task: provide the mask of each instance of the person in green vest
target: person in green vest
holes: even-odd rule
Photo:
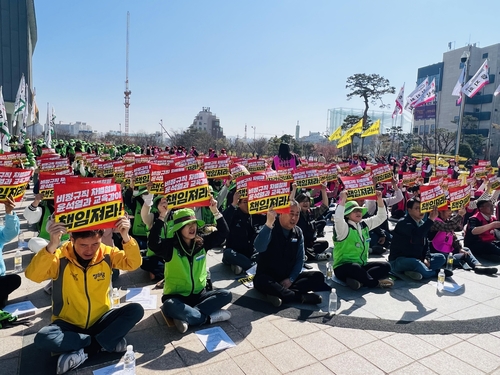
[[[334,216],[334,231],[333,268],[336,277],[347,284],[351,289],[358,290],[361,286],[372,287],[379,286],[383,288],[391,288],[395,283],[388,277],[391,267],[389,263],[385,261],[368,261],[368,256],[370,245],[370,238],[369,231],[380,225],[386,220],[387,216],[381,191],[376,192],[378,208],[377,215],[364,219],[362,218],[367,212],[367,208],[358,205],[357,201],[352,201],[346,202],[347,198],[347,190],[342,190],[339,195],[339,201]]]
[[[230,311],[220,309],[232,300],[231,292],[223,289],[207,291],[207,266],[206,262],[207,250],[222,244],[228,233],[227,223],[217,208],[217,201],[211,198],[210,208],[217,221],[217,231],[204,236],[200,235],[199,230],[205,223],[196,219],[194,211],[188,208],[183,208],[174,212],[171,220],[166,220],[169,210],[162,211],[153,224],[149,235],[148,246],[156,255],[160,256],[165,260],[164,283],[161,312],[165,320],[172,318],[177,329],[181,333],[186,332],[189,326],[199,326],[205,324],[211,324],[231,319]],[[167,231],[166,238],[162,238],[161,233],[163,229]]]
[[[141,209],[144,204],[143,195],[147,193],[147,189],[146,186],[142,186],[135,190],[133,180],[130,185],[125,192],[124,196],[123,194],[124,203],[132,213],[131,230],[132,235],[139,245],[141,249],[146,249],[147,245],[148,229],[146,225],[143,221],[141,215]]]

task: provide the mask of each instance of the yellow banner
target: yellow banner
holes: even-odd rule
[[[375,188],[372,184],[371,186],[367,186],[358,188],[351,188],[347,189],[347,200],[351,200],[367,198],[372,198],[377,195],[376,194]]]
[[[218,169],[205,170],[205,171],[207,178],[215,178],[228,177],[229,175],[229,168],[227,167]]]
[[[344,135],[345,137],[346,135],[351,136],[357,133],[362,133],[363,131],[363,119],[360,119],[356,124],[349,129],[347,131]]]
[[[281,195],[268,197],[265,197],[248,203],[248,208],[249,214],[255,214],[264,213],[268,211],[271,206],[276,210],[285,208],[289,207],[290,203],[289,198],[289,193]]]
[[[150,180],[150,174],[144,174],[146,175],[136,176],[134,179],[134,185],[137,187],[146,185]]]
[[[436,207],[441,208],[447,205],[447,201],[445,195],[441,195],[437,197],[425,202],[421,202],[420,209],[422,213],[430,212],[431,211]]]
[[[8,197],[12,197],[14,201],[18,201],[24,196],[26,189],[27,183],[23,183],[25,184],[16,185],[12,186],[11,185],[7,186],[0,186],[0,201],[5,201],[7,196]]]
[[[380,120],[381,119],[377,120],[367,129],[361,134],[361,137],[366,137],[374,135],[378,135],[380,132]]]
[[[351,135],[350,135],[347,133],[346,133],[338,140],[337,144],[337,148],[341,148],[351,143],[352,141]]]
[[[330,141],[336,140],[340,138],[342,134],[342,129],[339,125],[339,128],[338,128],[333,132],[332,133],[328,138],[329,142]]]

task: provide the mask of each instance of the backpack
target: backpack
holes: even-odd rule
[[[17,316],[14,316],[7,312],[2,310],[0,310],[0,329],[22,324],[27,326],[31,326],[33,324],[25,319],[19,320]]]

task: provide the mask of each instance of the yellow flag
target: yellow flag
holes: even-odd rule
[[[377,120],[367,129],[361,134],[361,137],[366,137],[374,135],[378,135],[380,132],[380,120],[381,119]]]
[[[356,133],[362,133],[363,129],[363,119],[361,119],[361,120],[349,129],[345,134],[351,136]]]
[[[332,133],[328,138],[329,141],[331,141],[339,139],[341,137],[342,129],[340,126],[339,128]]]
[[[346,132],[337,142],[337,148],[341,148],[351,143],[352,141],[351,135],[348,135]]]

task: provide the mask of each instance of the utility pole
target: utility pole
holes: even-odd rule
[[[129,83],[128,77],[129,63],[129,26],[130,14],[127,10],[127,19],[126,42],[126,71],[125,92],[124,90],[125,100],[124,104],[125,106],[125,135],[128,136],[129,132],[129,114],[130,98],[131,92],[128,85]]]

